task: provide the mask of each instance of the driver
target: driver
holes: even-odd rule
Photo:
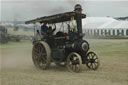
[[[46,35],[48,31],[48,27],[46,21],[41,27],[41,33],[42,35]]]

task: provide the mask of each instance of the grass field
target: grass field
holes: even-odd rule
[[[90,51],[93,51],[97,53],[100,59],[100,66],[98,70],[96,71],[89,70],[84,64],[83,67],[82,72],[78,73],[70,73],[66,67],[60,67],[53,64],[51,66],[48,70],[42,70],[36,69],[34,65],[33,64],[31,57],[32,44],[31,41],[22,41],[19,43],[15,43],[9,42],[8,44],[4,44],[0,45],[0,63],[2,68],[0,68],[1,69],[0,76],[1,85],[79,85],[77,84],[84,85],[128,85],[128,40],[118,39],[94,39],[90,39],[86,40],[90,43]]]

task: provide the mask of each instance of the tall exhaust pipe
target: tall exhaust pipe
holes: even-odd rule
[[[82,30],[82,15],[81,17],[82,8],[80,4],[76,4],[74,10],[76,14],[76,20],[78,33],[78,35],[82,40],[83,35]]]

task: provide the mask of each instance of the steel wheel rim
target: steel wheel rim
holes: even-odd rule
[[[74,52],[70,54],[69,55],[67,59],[67,68],[70,70],[68,71],[75,72],[80,72],[82,66],[82,62],[81,57],[80,55]]]
[[[37,43],[35,43],[33,47],[32,54],[32,58],[34,63],[36,67],[41,69],[45,69],[49,66],[50,62],[50,57],[49,59],[48,54],[45,44],[47,43],[43,43],[43,44],[39,42]]]

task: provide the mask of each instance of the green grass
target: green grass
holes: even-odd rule
[[[89,40],[90,42],[91,47],[90,45],[91,49],[89,50],[92,50],[98,53],[102,56],[119,56],[121,57],[126,56],[124,57],[128,56],[128,40],[121,40],[123,39],[119,40],[120,39],[116,40],[112,39],[107,40],[103,39],[105,40],[99,39],[95,40]]]
[[[112,39],[89,39],[86,41],[88,41],[90,45],[90,50],[88,51],[93,51],[97,53],[99,54],[97,55],[104,56],[116,56],[121,57],[126,56],[124,57],[128,56],[128,40],[118,39],[119,40],[115,39],[116,40]],[[6,44],[0,44],[0,49],[4,49],[7,48],[5,49],[11,48],[11,49],[15,48],[19,47],[18,48],[22,47],[21,48],[26,46],[27,47],[31,46],[32,48],[32,42],[30,41],[21,41],[19,42],[10,42]],[[31,52],[31,49],[30,50]]]

